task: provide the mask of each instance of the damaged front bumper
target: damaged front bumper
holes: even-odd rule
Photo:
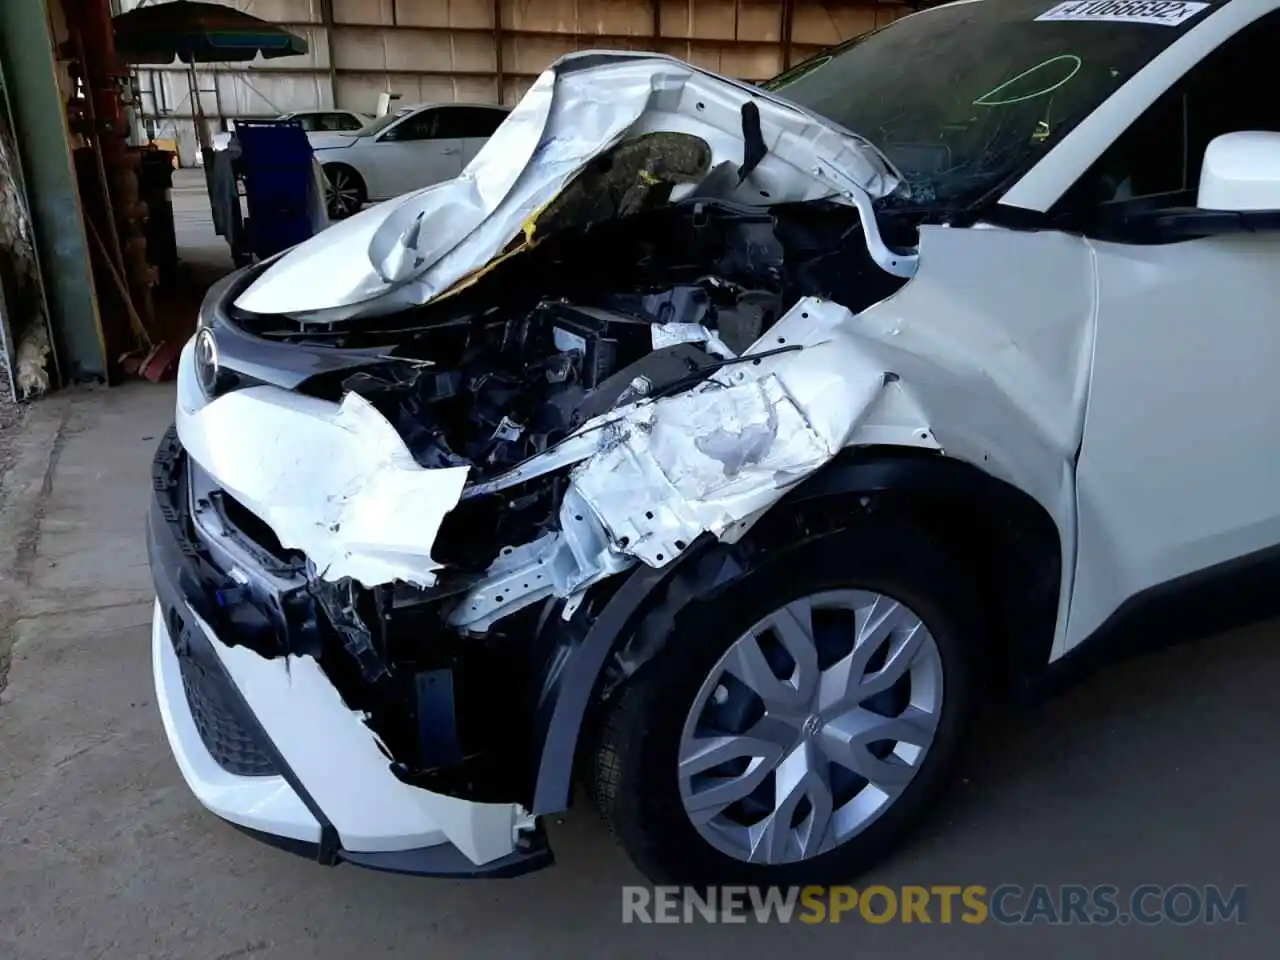
[[[285,570],[273,570],[247,556],[237,564],[233,550],[250,548],[232,538],[210,545],[194,535],[188,497],[187,458],[173,430],[163,439],[154,462],[148,545],[157,598],[153,626],[153,665],[158,701],[169,742],[188,786],[208,809],[261,839],[328,864],[346,862],[387,871],[436,876],[510,877],[550,865],[553,856],[532,816],[520,804],[474,802],[412,786],[397,778],[381,744],[360,715],[348,707],[312,656],[264,658],[243,641],[278,633],[282,648],[297,649],[316,626],[305,596]]]
[[[596,707],[656,648],[642,637],[639,656],[622,650],[661,599],[684,595],[672,585],[683,568],[715,581],[735,570],[718,548],[736,543],[772,506],[859,437],[903,439],[919,420],[894,376],[859,344],[848,307],[806,296],[739,355],[663,370],[661,347],[611,373],[605,382],[647,383],[639,399],[608,405],[541,452],[496,469],[433,455],[396,408],[348,389],[339,400],[258,381],[207,391],[191,344],[180,362],[175,429],[156,454],[150,546],[157,593],[155,671],[167,732],[187,780],[205,805],[233,823],[305,848],[327,863],[343,860],[427,874],[503,875],[534,868],[550,859],[534,818],[565,810],[576,760]],[[646,338],[670,332],[644,325]]]

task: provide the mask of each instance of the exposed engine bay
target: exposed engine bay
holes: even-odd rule
[[[654,538],[603,517],[575,466],[644,426],[640,419],[608,420],[710,384],[710,396],[731,395],[711,379],[810,347],[767,335],[802,298],[839,298],[841,313],[885,297],[903,282],[882,272],[866,256],[854,211],[820,203],[765,210],[712,201],[688,201],[585,228],[571,228],[501,265],[457,295],[369,326],[283,326],[280,318],[237,316],[237,323],[259,335],[322,351],[380,350],[353,369],[309,379],[299,390],[334,402],[355,394],[392,424],[419,466],[432,470],[465,467],[468,481],[459,503],[444,517],[430,555],[438,567],[433,585],[367,584],[320,569],[299,555],[324,622],[318,657],[352,709],[362,710],[407,779],[457,791],[456,772],[465,768],[478,797],[509,793],[513,758],[497,746],[504,733],[476,719],[491,712],[456,708],[477,698],[515,703],[531,695],[527,680],[542,655],[529,638],[609,595],[621,572],[639,560],[659,566],[689,544],[678,535]],[[787,424],[781,403],[761,415],[774,421],[753,448],[746,423],[718,467],[727,478],[764,456],[775,433],[803,436],[804,423]],[[651,518],[657,504],[638,503]]]

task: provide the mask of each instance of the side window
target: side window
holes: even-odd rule
[[[425,110],[412,115],[389,130],[384,139],[399,141],[411,141],[433,139],[439,138],[440,134],[436,131],[439,110]]]
[[[341,113],[321,113],[316,115],[316,129],[325,132],[335,132],[349,130],[354,128],[349,122],[348,115]]]
[[[438,136],[442,138],[489,138],[505,118],[505,112],[497,109],[459,106],[442,108],[439,112],[440,120]]]
[[[358,118],[350,114],[342,113],[334,113],[326,115],[326,119],[327,123],[325,129],[335,131],[351,131],[359,129],[364,125]]]
[[[321,128],[317,123],[318,115],[310,113],[294,114],[291,119],[298,123],[305,132],[313,132]]]
[[[1217,135],[1244,130],[1280,131],[1280,100],[1264,91],[1274,91],[1280,78],[1280,14],[1274,13],[1259,20],[1221,46],[1169,90],[1108,149],[1058,203],[1056,213],[1068,219],[1104,216],[1120,204],[1164,207],[1193,206],[1205,149]]]

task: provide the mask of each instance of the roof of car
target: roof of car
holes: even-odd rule
[[[400,104],[392,108],[395,112],[402,112],[415,111],[427,108],[448,107],[473,107],[498,110],[509,112],[511,108],[509,106],[490,103],[472,102],[422,102],[424,103]]]
[[[288,118],[302,114],[313,114],[334,113],[359,115],[366,116],[365,112],[343,108],[306,108],[287,112],[281,115],[281,118]]]

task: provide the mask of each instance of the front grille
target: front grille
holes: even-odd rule
[[[286,550],[271,527],[263,520],[225,491],[219,491],[217,503],[222,507],[224,520],[237,532],[277,561],[284,562],[288,560],[291,551]]]
[[[262,750],[258,736],[240,723],[230,705],[233,694],[228,688],[229,681],[223,676],[188,657],[179,656],[178,660],[185,694],[198,732],[205,746],[217,764],[228,773],[241,776],[269,776],[278,773],[269,755]]]

